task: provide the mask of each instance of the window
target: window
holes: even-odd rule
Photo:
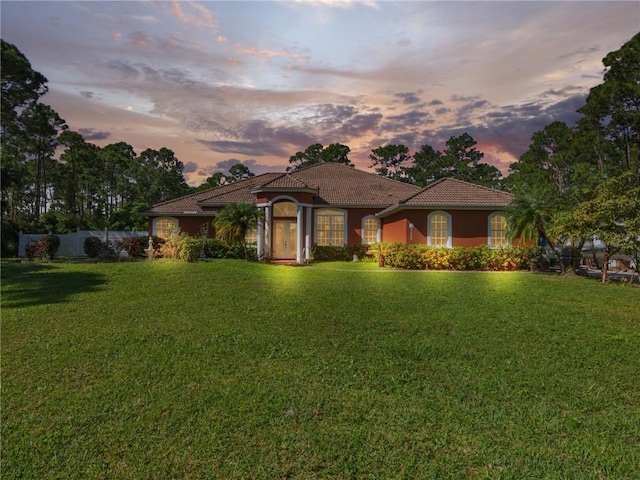
[[[505,246],[508,244],[506,235],[507,223],[506,218],[503,214],[499,213],[494,213],[489,216],[489,233],[488,244],[491,246]]]
[[[169,217],[161,217],[154,220],[153,225],[153,234],[161,238],[166,239],[172,235],[176,235],[179,231],[179,223],[177,219]]]
[[[254,245],[257,244],[257,227],[255,226],[251,226],[247,231],[245,235],[245,242],[250,245]]]
[[[331,209],[324,209],[318,211],[316,215],[316,230],[317,244],[323,246],[341,246],[345,244],[345,235],[346,215],[343,211]]]
[[[370,244],[374,243],[379,242],[379,219],[375,217],[371,216],[363,217],[362,226],[362,244]]]
[[[429,214],[427,223],[428,229],[427,239],[428,245],[434,246],[451,247],[452,245],[451,232],[451,216],[445,212],[439,211]]]
[[[278,202],[273,205],[273,217],[297,217],[297,205],[293,202],[285,201],[281,201],[283,202]]]

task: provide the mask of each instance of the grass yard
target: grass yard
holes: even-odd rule
[[[603,285],[587,279],[523,273],[381,272],[372,264],[325,264],[299,268],[221,260],[192,264],[170,261],[87,264],[2,264],[2,479],[158,479],[162,478],[243,479],[548,478],[637,479],[640,471],[640,288],[621,285]]]

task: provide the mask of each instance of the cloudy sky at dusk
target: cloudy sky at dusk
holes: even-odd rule
[[[16,45],[48,80],[49,93],[42,99],[88,140],[100,146],[121,141],[129,142],[138,153],[147,148],[171,148],[185,165],[185,175],[196,186],[217,170],[225,171],[229,165],[242,160],[253,172],[284,171],[291,155],[313,143],[342,143],[351,147],[351,160],[366,171],[370,150],[389,143],[404,143],[413,152],[425,143],[441,149],[449,136],[469,132],[476,140],[487,161],[505,170],[527,148],[532,134],[555,119],[573,123],[589,89],[602,82],[602,57],[618,48],[640,30],[640,2],[584,1],[580,2],[338,1],[293,1],[223,2],[159,1],[1,2],[1,38]]]

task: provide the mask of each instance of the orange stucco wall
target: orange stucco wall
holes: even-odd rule
[[[408,221],[406,217],[406,210],[382,219],[382,241],[387,242],[399,242],[406,243],[408,239]]]
[[[381,240],[387,242],[397,242],[419,244],[427,244],[427,217],[433,210],[405,210],[381,219],[382,235]],[[495,210],[444,210],[451,215],[452,223],[452,246],[469,247],[486,244],[488,235],[488,218]],[[343,210],[347,210],[347,242],[352,245],[362,243],[362,219],[379,211],[371,208],[348,208]],[[214,236],[214,230],[212,224],[214,216],[171,216],[179,221],[180,231],[191,235],[198,235],[202,225],[206,223],[210,225],[209,236]],[[315,213],[319,208],[315,207],[312,211],[311,228],[311,243],[315,242]],[[306,218],[307,210],[305,207],[302,225],[303,229],[303,235],[306,235]],[[310,202],[310,198],[302,198],[305,194],[300,194],[299,202]],[[151,217],[149,224],[149,234],[152,234],[152,222],[155,217]],[[414,225],[413,233],[409,227],[410,223]]]
[[[436,210],[404,210],[383,219],[383,231],[382,240],[388,242],[398,242],[418,244],[427,244],[427,219],[429,214]],[[443,210],[451,215],[452,227],[452,246],[471,247],[486,244],[488,237],[488,217],[496,210]],[[414,224],[413,234],[412,235],[408,224]]]
[[[347,209],[347,243],[350,245],[362,243],[362,221],[364,217],[373,215],[379,211],[378,209],[355,208],[357,209]]]

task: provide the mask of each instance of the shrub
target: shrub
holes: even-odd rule
[[[123,238],[121,243],[122,247],[127,253],[131,257],[140,258],[145,256],[145,249],[148,245],[147,241],[147,237],[137,236],[135,237],[127,237]]]
[[[159,246],[156,252],[157,256],[164,258],[175,259],[180,258],[180,247],[181,239],[187,234],[182,234],[180,235],[172,235],[167,238],[164,243]]]
[[[383,267],[386,265],[386,256],[390,253],[391,245],[387,242],[378,242],[370,245],[367,251],[367,255],[371,257],[378,262],[378,266]]]
[[[226,252],[227,254],[227,249],[221,241],[217,239],[211,238],[207,238],[204,242],[204,250],[207,258],[225,258]]]
[[[313,257],[315,261],[348,261],[352,260],[352,255],[350,252],[348,247],[342,246],[324,246],[314,245],[313,250]]]
[[[44,258],[48,260],[53,260],[57,254],[60,247],[60,238],[55,235],[50,234],[40,238],[37,243],[37,247],[36,248],[39,254]]]
[[[124,249],[121,241],[115,240],[110,240],[105,246],[104,255],[105,257],[118,258]]]
[[[90,258],[97,258],[101,256],[103,251],[104,245],[101,239],[97,237],[87,237],[84,241],[83,247],[84,249],[84,253]]]
[[[201,252],[203,251],[203,243],[201,238],[197,237],[192,237],[185,235],[180,235],[178,244],[179,252],[179,258],[185,261],[190,262],[194,262],[199,260]]]
[[[28,260],[28,261],[32,261],[35,257],[37,254],[37,242],[33,241],[30,241],[25,247],[25,254]]]
[[[409,245],[398,242],[391,244],[385,242],[370,246],[369,253],[378,259],[381,266],[387,265],[393,268],[410,269],[457,270],[487,270],[504,271],[529,269],[532,261],[539,251],[538,247],[510,247],[494,249],[486,245],[468,248],[457,247],[453,248],[441,248],[422,245]],[[384,258],[384,263],[380,262],[380,258]]]
[[[390,260],[394,268],[410,269],[414,270],[426,268],[426,264],[418,248],[416,248],[412,245],[399,243],[393,245],[393,251]]]
[[[233,259],[243,259],[244,257],[244,253],[241,245],[235,245],[228,247],[226,252],[225,253],[224,258]],[[249,258],[252,258],[251,253],[249,250],[248,254]]]

